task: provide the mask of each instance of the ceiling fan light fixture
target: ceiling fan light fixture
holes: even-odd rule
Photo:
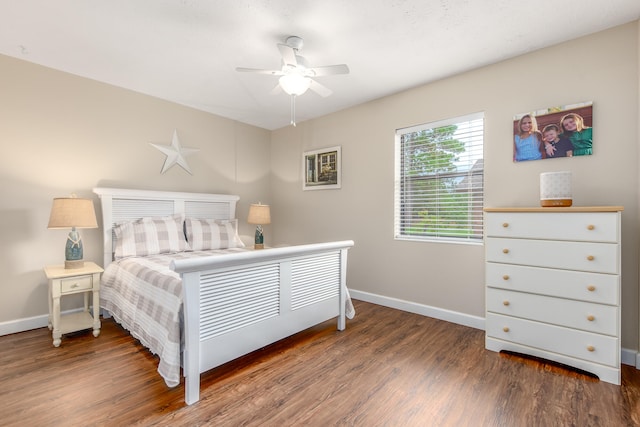
[[[304,94],[309,88],[311,84],[311,79],[296,73],[290,73],[292,74],[287,74],[280,77],[279,82],[280,85],[285,92],[290,95],[297,96]]]
[[[296,97],[302,95],[309,89],[323,97],[331,95],[332,91],[321,84],[313,78],[317,77],[349,73],[349,69],[346,64],[342,64],[323,66],[313,68],[309,66],[307,60],[298,53],[303,45],[303,41],[300,37],[292,36],[287,38],[285,44],[277,44],[282,60],[282,68],[278,70],[260,69],[237,67],[236,71],[279,76],[279,84],[270,92],[273,94],[283,91],[290,96],[291,108],[291,125],[296,126],[295,109]]]

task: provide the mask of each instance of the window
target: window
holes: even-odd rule
[[[396,239],[411,240],[465,242],[481,242],[483,235],[483,112],[472,115],[396,130],[396,171],[394,223]]]
[[[337,153],[336,151],[328,153],[322,153],[318,155],[318,160],[320,175],[325,177],[319,180],[326,181],[337,181],[337,169],[336,165],[337,159]]]

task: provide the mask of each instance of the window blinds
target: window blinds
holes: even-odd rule
[[[483,233],[483,113],[472,115],[396,130],[396,172],[395,195],[395,239],[425,240],[481,241]]]

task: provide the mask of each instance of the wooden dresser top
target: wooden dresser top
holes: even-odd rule
[[[548,213],[555,212],[616,212],[624,210],[623,206],[573,206],[569,207],[485,207],[484,212],[544,212]]]

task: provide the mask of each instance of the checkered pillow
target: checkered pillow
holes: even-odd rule
[[[164,253],[181,252],[190,249],[185,237],[183,228],[184,218],[184,214],[178,214],[166,217],[148,217],[129,222],[118,224],[114,227],[114,232],[116,237],[115,258],[118,259],[131,256],[144,256]]]
[[[237,219],[229,220],[197,219],[187,218],[185,221],[187,240],[190,246],[194,250],[224,249],[231,248],[240,248],[245,246],[237,234]]]

